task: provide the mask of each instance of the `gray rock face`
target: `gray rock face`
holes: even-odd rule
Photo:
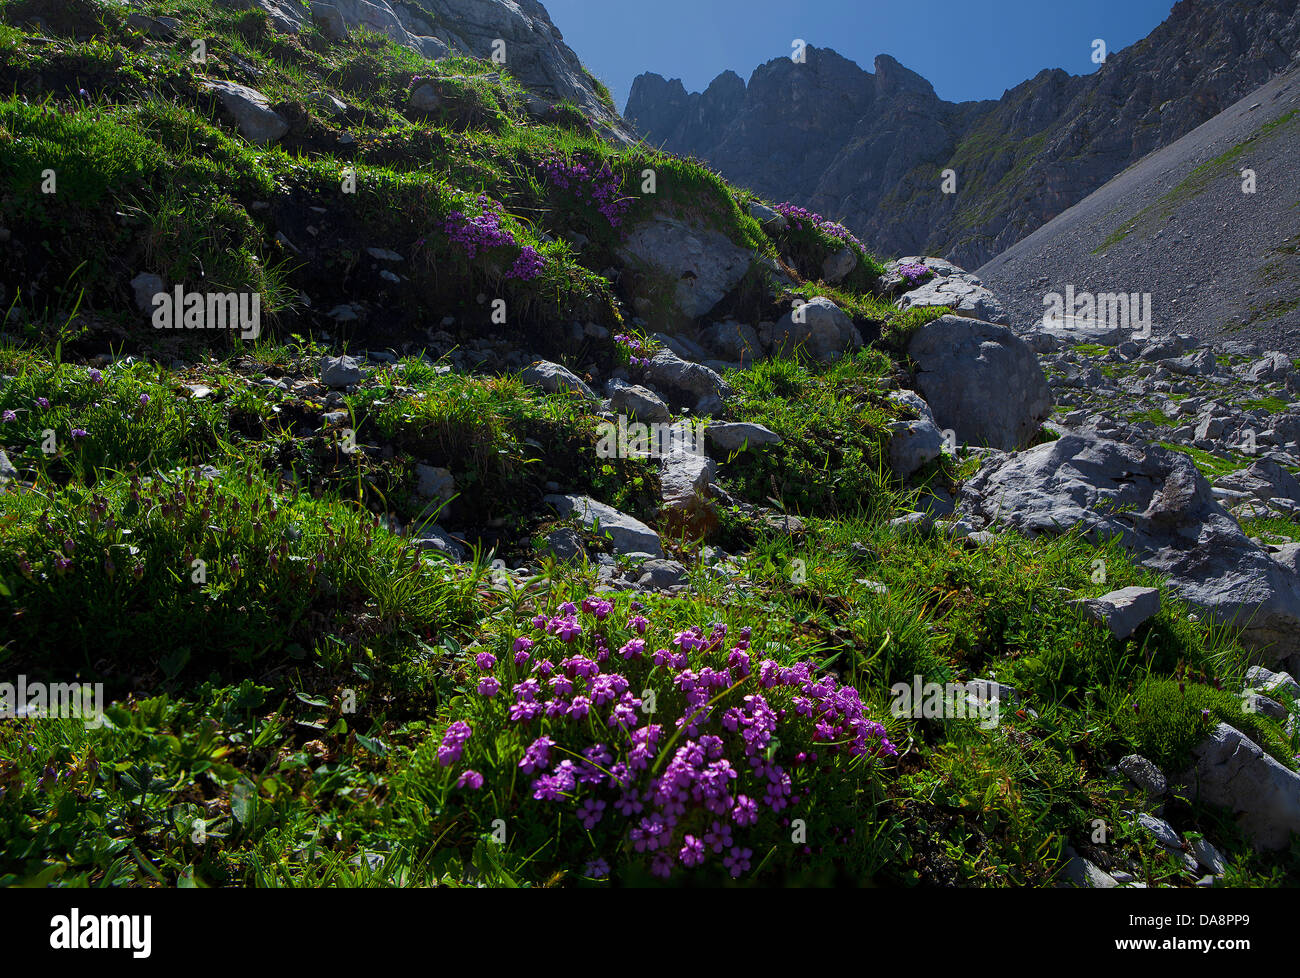
[[[801,349],[823,362],[830,362],[847,352],[859,349],[863,346],[862,338],[851,318],[830,299],[825,297],[816,297],[798,305],[778,321],[772,332],[770,344],[774,352],[788,353]]]
[[[416,470],[418,482],[417,491],[422,498],[429,499],[449,500],[455,493],[455,481],[451,472],[445,468],[421,464],[416,466]]]
[[[903,420],[890,424],[891,439],[889,447],[889,463],[892,471],[897,478],[905,480],[942,453],[944,442],[943,436],[936,425],[929,405],[913,391],[900,391],[890,394],[891,399],[904,405],[918,417],[914,420]]]
[[[1131,754],[1122,758],[1118,765],[1119,769],[1135,784],[1152,797],[1161,797],[1167,792],[1167,779],[1155,764],[1141,755]]]
[[[880,254],[942,254],[975,268],[1080,200],[1140,158],[1199,126],[1285,68],[1300,45],[1300,12],[1290,0],[1225,5],[1206,0],[1179,3],[1145,43],[1110,53],[1105,65],[1093,74],[1074,77],[1058,69],[1043,71],[994,100],[956,104],[940,100],[925,80],[886,55],[876,59],[873,74],[829,50],[809,48],[805,65],[781,56],[756,69],[747,83],[728,70],[701,93],[688,94],[681,82],[646,73],[634,81],[624,116],[653,143],[680,155],[693,154],[717,167],[726,178],[775,201],[791,200],[844,222]],[[956,195],[939,194],[939,172],[950,165],[959,173]],[[998,183],[1014,171],[1016,191],[1008,194]]]
[[[936,277],[918,288],[903,295],[897,303],[901,310],[944,306],[952,307],[955,315],[1005,326],[1010,325],[1010,320],[1002,305],[989,289],[980,284],[959,278]]]
[[[686,360],[664,347],[656,352],[645,369],[645,376],[657,391],[669,396],[674,403],[693,408],[701,413],[706,413],[706,409],[721,407],[721,400],[731,395],[732,390],[717,372],[701,364]]]
[[[676,450],[664,455],[660,461],[660,484],[663,511],[670,514],[686,513],[696,507],[699,500],[705,496],[717,473],[716,463],[707,457],[694,451]]]
[[[945,316],[920,328],[914,335],[907,351],[917,365],[916,387],[933,411],[936,426],[953,430],[959,442],[1011,451],[1028,444],[1052,409],[1051,391],[1036,356],[1029,347],[1006,327],[953,316]]]
[[[728,452],[740,451],[745,448],[756,449],[764,446],[781,444],[783,440],[780,435],[759,424],[743,422],[734,423],[714,422],[707,427],[707,435],[710,441],[719,448]]]
[[[363,377],[359,359],[349,356],[335,357],[323,356],[320,361],[320,378],[322,383],[333,389],[342,389],[359,383]]]
[[[327,0],[313,0],[308,7],[293,0],[255,0],[269,14],[274,28],[284,33],[297,33],[312,19],[330,39],[343,40],[359,27],[381,34],[427,58],[441,58],[453,52],[484,59],[491,58],[495,41],[504,41],[506,64],[514,78],[548,105],[570,101],[617,141],[626,142],[632,137],[629,129],[597,92],[594,82],[538,0]]]
[[[1284,767],[1238,730],[1221,722],[1193,752],[1193,765],[1185,778],[1194,798],[1225,807],[1236,813],[1239,826],[1259,849],[1274,850],[1286,848],[1291,832],[1300,832],[1300,775]]]
[[[685,223],[676,219],[660,216],[637,225],[629,233],[618,254],[624,261],[654,276],[670,278],[674,283],[674,314],[689,321],[706,315],[739,283],[751,265],[752,257],[749,251],[734,244],[721,232]]]
[[[639,588],[645,590],[652,589],[661,590],[676,586],[685,582],[687,577],[687,570],[682,564],[674,560],[655,559],[646,561],[640,566],[641,574],[636,584]]]
[[[561,365],[547,361],[539,361],[526,368],[520,376],[524,383],[552,394],[567,391],[577,393],[589,401],[594,402],[600,400],[585,383],[569,370]]]
[[[570,527],[560,527],[550,533],[546,538],[546,549],[561,561],[575,560],[585,554],[585,549],[580,535]]]
[[[1077,526],[1091,540],[1117,537],[1141,564],[1166,574],[1181,597],[1242,629],[1243,639],[1263,652],[1268,661],[1277,661],[1300,651],[1300,582],[1250,540],[1212,495],[1210,487],[1188,456],[1156,446],[1129,445],[1071,432],[1057,440],[987,464],[962,488],[962,510],[989,521],[1006,524],[1029,536],[1063,532]]]
[[[664,422],[669,420],[671,416],[667,405],[653,392],[643,386],[631,384],[612,378],[607,385],[612,411],[629,414],[644,422]]]
[[[417,537],[412,540],[413,545],[422,551],[435,551],[443,554],[456,562],[460,563],[465,561],[467,554],[466,548],[440,527],[435,526],[421,530]]]
[[[1095,599],[1087,599],[1077,602],[1087,617],[1107,627],[1115,639],[1128,638],[1139,626],[1157,615],[1161,607],[1159,591],[1155,588],[1127,587],[1112,592]]]
[[[251,88],[227,81],[205,79],[200,82],[202,87],[216,94],[225,109],[234,119],[242,135],[251,142],[261,145],[277,141],[289,131],[289,123],[270,107],[269,100],[259,92]]]
[[[545,502],[555,507],[561,516],[575,515],[589,529],[599,524],[600,532],[608,535],[616,551],[624,554],[645,553],[662,558],[664,553],[659,536],[654,530],[632,517],[586,496],[553,494],[544,497]]]
[[[1292,474],[1272,460],[1259,460],[1247,468],[1220,477],[1214,484],[1216,488],[1242,493],[1244,498],[1265,502],[1280,497],[1300,503],[1300,484]]]

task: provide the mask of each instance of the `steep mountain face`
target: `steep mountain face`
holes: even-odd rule
[[[293,34],[312,21],[337,40],[353,29],[362,28],[383,34],[429,58],[440,58],[452,52],[479,58],[492,58],[498,41],[504,41],[505,65],[526,88],[550,102],[570,101],[616,136],[627,135],[616,110],[569,46],[539,0],[319,0],[304,5],[295,0],[221,0],[228,7],[263,7],[280,30]]]
[[[993,101],[952,103],[939,99],[927,81],[888,56],[877,57],[872,74],[832,51],[810,48],[805,65],[781,57],[756,69],[747,86],[732,72],[722,74],[702,93],[688,94],[680,83],[649,73],[635,79],[624,116],[650,141],[678,153],[693,153],[764,196],[796,201],[846,223],[882,254],[936,254],[975,268],[1092,192],[1133,162],[1189,132],[1288,67],[1300,50],[1300,0],[1233,2],[1181,0],[1164,23],[1143,41],[1112,55],[1095,75],[1075,76],[1047,69]],[[956,194],[941,193],[942,172],[951,167],[957,174]]]

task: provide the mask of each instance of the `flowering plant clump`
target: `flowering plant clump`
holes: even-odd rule
[[[647,367],[650,362],[649,356],[644,355],[650,352],[643,341],[625,334],[619,334],[614,337],[614,341],[622,354],[626,355],[629,366],[636,367]]]
[[[921,263],[909,263],[898,266],[898,273],[907,281],[909,285],[914,287],[920,284],[931,275],[931,270],[925,265]]]
[[[787,218],[794,230],[803,231],[806,225],[817,231],[846,245],[851,245],[864,252],[865,248],[852,232],[841,224],[825,219],[820,215],[788,202],[776,205],[774,209]]]
[[[421,794],[437,781],[444,800],[455,790],[457,807],[483,805],[486,822],[501,816],[504,804],[536,831],[519,841],[534,852],[536,839],[550,840],[556,864],[595,874],[647,872],[662,879],[699,872],[738,878],[755,873],[760,866],[811,867],[827,847],[848,845],[871,803],[861,800],[881,759],[898,754],[881,724],[868,717],[858,692],[804,660],[788,667],[752,651],[749,627],[732,636],[727,624],[659,631],[636,602],[622,615],[605,599],[590,597],[533,618],[523,634],[498,636],[499,650],[476,655],[465,714],[419,749],[412,767]]]
[[[608,221],[611,227],[618,227],[632,206],[632,199],[621,196],[621,181],[607,162],[596,162],[580,157],[571,158],[557,153],[542,159],[540,166],[544,178],[551,187],[571,191],[579,201],[589,203]]]
[[[463,210],[453,210],[443,222],[441,228],[453,245],[460,248],[470,260],[491,249],[503,247],[518,247],[517,239],[511,230],[502,223],[505,216],[502,205],[486,195],[479,195],[475,201],[483,213],[468,217]],[[506,274],[507,279],[531,280],[541,275],[545,264],[545,258],[532,246],[523,246],[517,258]]]

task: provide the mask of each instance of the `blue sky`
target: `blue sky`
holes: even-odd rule
[[[621,111],[634,77],[645,70],[682,79],[689,91],[701,91],[720,71],[730,68],[747,80],[758,65],[791,52],[791,41],[798,37],[817,47],[830,47],[869,70],[876,55],[887,52],[931,81],[940,97],[953,101],[994,98],[1045,68],[1061,68],[1078,75],[1097,69],[1091,60],[1093,39],[1102,38],[1112,53],[1143,38],[1170,14],[1171,0],[807,0],[542,0],[568,43],[588,67],[609,86]]]

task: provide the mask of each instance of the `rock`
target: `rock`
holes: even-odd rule
[[[450,500],[455,494],[456,489],[454,477],[448,469],[421,464],[417,464],[416,471],[418,480],[417,491],[422,498],[431,499]]]
[[[1081,600],[1071,603],[1080,606],[1086,615],[1094,621],[1107,627],[1115,639],[1124,639],[1130,636],[1138,627],[1158,614],[1161,606],[1159,589],[1142,587],[1126,587],[1109,593],[1098,598]]]
[[[1270,553],[1271,558],[1290,573],[1300,575],[1300,543],[1292,543],[1283,546],[1277,551]]]
[[[783,441],[781,436],[761,425],[754,423],[735,423],[713,422],[708,425],[707,434],[710,441],[723,451],[734,452],[747,448],[753,449],[770,445],[780,445]]]
[[[561,561],[570,561],[584,556],[586,551],[580,534],[570,527],[559,527],[546,536],[546,549]]]
[[[142,34],[157,40],[171,40],[177,37],[183,25],[174,18],[166,17],[156,18],[137,13],[131,13],[127,18],[125,26]]]
[[[443,554],[458,563],[463,563],[467,555],[467,550],[449,534],[439,526],[435,525],[420,531],[419,536],[412,539],[412,544],[422,551],[435,551]]]
[[[216,94],[224,107],[234,118],[241,133],[251,142],[261,145],[277,141],[289,131],[289,123],[270,107],[269,99],[256,90],[233,82],[204,79],[199,84],[204,88]]]
[[[362,378],[362,372],[359,359],[349,356],[334,357],[323,356],[320,361],[319,373],[321,382],[333,389],[343,389],[354,385],[360,382]]]
[[[754,200],[749,207],[749,214],[763,226],[764,230],[770,234],[779,233],[788,229],[789,223],[786,217],[763,203]]]
[[[1038,359],[1028,346],[1006,327],[952,316],[945,316],[918,329],[909,343],[909,355],[917,363],[916,387],[932,410],[936,426],[953,430],[959,442],[1008,450],[1027,446],[1052,410],[1052,396]]]
[[[1073,856],[1067,862],[1064,869],[1064,875],[1074,886],[1082,888],[1113,888],[1118,885],[1117,881],[1090,861],[1080,856]]]
[[[623,261],[653,276],[672,282],[674,302],[673,311],[679,319],[692,320],[705,315],[739,284],[751,265],[752,257],[750,251],[735,244],[721,232],[660,215],[631,229],[618,253]]]
[[[599,532],[608,535],[616,551],[625,554],[642,552],[661,558],[665,555],[658,534],[643,523],[587,496],[552,494],[544,497],[545,502],[555,507],[561,516],[575,515],[589,529],[599,525]]]
[[[955,316],[1006,326],[1010,326],[1010,319],[1002,305],[989,289],[961,278],[948,278],[939,276],[902,296],[897,303],[899,309],[905,311],[912,309],[947,306],[952,308]]]
[[[526,384],[552,394],[568,391],[578,393],[588,401],[595,402],[600,400],[589,387],[571,371],[561,365],[547,361],[537,361],[522,372],[521,379]]]
[[[670,421],[671,415],[668,406],[653,392],[642,386],[630,384],[617,379],[611,379],[606,386],[613,411],[630,415],[641,421],[652,423]]]
[[[803,520],[796,516],[774,511],[766,511],[761,516],[759,521],[764,528],[777,532],[795,536],[802,534],[807,530]]]
[[[1162,797],[1167,791],[1167,780],[1159,768],[1151,761],[1139,754],[1130,754],[1120,760],[1118,767],[1133,783],[1144,790],[1150,798]]]
[[[1246,689],[1254,689],[1267,694],[1292,701],[1300,701],[1300,685],[1288,672],[1274,672],[1256,664],[1248,669],[1246,675]]]
[[[771,346],[774,353],[785,355],[801,348],[821,362],[830,362],[847,352],[862,348],[863,340],[852,319],[829,298],[820,296],[798,304],[775,324],[771,332]]]
[[[674,403],[693,408],[700,413],[706,413],[702,408],[733,394],[732,389],[717,372],[703,365],[685,360],[667,348],[657,350],[644,370],[647,380],[659,391],[674,395]]]
[[[1208,376],[1214,374],[1218,368],[1218,364],[1211,350],[1201,350],[1186,356],[1174,359],[1161,361],[1161,366],[1173,373],[1183,376]]]
[[[13,465],[6,454],[0,450],[0,488],[2,488],[11,481],[16,480],[19,476],[19,472]]]
[[[166,292],[166,285],[162,277],[151,273],[140,273],[130,282],[137,308],[143,313],[152,313],[154,309],[153,300],[154,296]]]
[[[1148,813],[1141,813],[1138,819],[1138,824],[1156,838],[1157,842],[1163,847],[1170,850],[1181,852],[1183,844],[1181,838],[1168,822]]]
[[[647,589],[663,590],[684,583],[687,577],[687,569],[677,561],[664,559],[646,560],[640,567],[641,574],[637,582],[638,588]]]
[[[857,253],[850,246],[846,246],[839,251],[827,257],[823,263],[821,277],[824,282],[830,284],[837,284],[847,277],[858,265]]]
[[[1191,840],[1191,846],[1193,854],[1202,868],[1216,876],[1222,876],[1227,870],[1226,864],[1222,856],[1214,845],[1204,838],[1200,837]]]
[[[346,114],[348,110],[347,104],[330,93],[321,91],[313,94],[310,100],[310,104],[316,111],[329,118],[336,119]]]
[[[1300,504],[1300,484],[1292,474],[1274,461],[1265,459],[1255,462],[1247,468],[1226,474],[1215,480],[1214,487],[1242,494],[1242,498],[1254,499],[1264,503],[1277,498],[1284,498]],[[1203,437],[1198,428],[1197,439]]]
[[[1277,850],[1289,846],[1290,833],[1300,833],[1300,775],[1284,767],[1238,730],[1220,722],[1207,738],[1193,750],[1193,764],[1186,776],[1191,798],[1228,808],[1237,815],[1237,823],[1258,849]]]
[[[701,331],[701,338],[710,348],[728,359],[744,364],[748,363],[761,354],[762,346],[757,333],[751,326],[732,322],[723,322],[707,327]]]
[[[1004,523],[1026,535],[1057,534],[1077,526],[1090,541],[1117,537],[1142,565],[1169,576],[1171,586],[1182,598],[1211,612],[1219,620],[1242,628],[1242,639],[1275,662],[1300,651],[1300,581],[1274,561],[1245,534],[1211,494],[1210,487],[1188,456],[1153,445],[1130,445],[1071,432],[1057,440],[986,464],[962,487],[962,510],[988,521]]]
[[[705,495],[717,474],[716,463],[701,453],[689,450],[672,450],[660,458],[660,485],[663,511],[684,513],[694,510]]]
[[[890,424],[889,464],[895,476],[904,481],[917,471],[941,455],[944,445],[944,437],[935,424],[931,410],[924,400],[912,391],[899,391],[890,394],[890,399],[905,406],[918,416],[916,420],[903,420]]]
[[[933,528],[934,522],[933,516],[926,512],[912,512],[889,520],[887,526],[896,531],[911,531],[928,532]]]
[[[325,36],[335,41],[346,41],[350,35],[347,24],[340,10],[332,4],[312,0],[310,4],[310,13],[316,25]]]
[[[1290,359],[1286,354],[1279,352],[1273,352],[1268,354],[1262,359],[1250,365],[1245,372],[1247,379],[1254,382],[1273,381],[1283,380],[1291,371],[1292,364]]]

